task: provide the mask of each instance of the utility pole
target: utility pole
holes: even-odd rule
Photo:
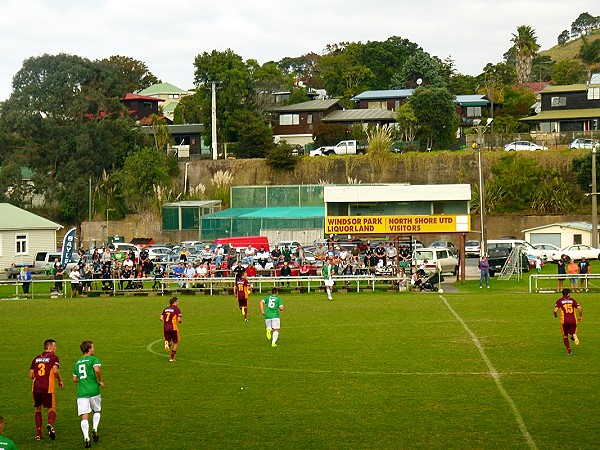
[[[212,146],[212,154],[213,160],[218,159],[217,142],[217,125],[216,96],[216,82],[212,80],[211,87],[211,124]]]
[[[593,144],[592,149],[592,166],[591,170],[592,182],[592,190],[591,194],[592,202],[592,219],[591,242],[591,246],[594,248],[598,248],[598,227],[597,204],[597,187],[596,160],[596,155],[598,148],[599,144]]]

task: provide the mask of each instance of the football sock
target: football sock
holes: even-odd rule
[[[56,417],[56,412],[54,411],[50,411],[48,414],[48,422],[51,426],[52,425],[55,423]]]
[[[98,426],[100,421],[100,416],[101,418],[100,412],[95,412],[93,415],[93,421],[92,419],[93,426],[92,424],[92,429],[96,431],[98,430]]]
[[[570,346],[568,336],[563,336],[563,340],[564,344],[568,351],[572,350],[570,348]]]
[[[172,351],[171,354],[170,359],[174,359],[175,357],[176,351]]]
[[[89,440],[89,423],[87,419],[82,419],[81,422],[81,427],[83,434],[85,440]]]
[[[279,334],[279,331],[273,331],[272,339],[272,343],[275,344],[277,342]]]
[[[37,435],[41,436],[42,422],[42,415],[41,411],[36,411],[35,414],[35,421],[36,425]]]

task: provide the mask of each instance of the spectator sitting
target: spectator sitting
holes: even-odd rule
[[[292,272],[291,273],[291,269],[287,261],[286,260],[283,264],[283,265],[280,270],[280,276],[283,277],[290,277]],[[291,285],[290,284],[289,280],[287,283],[287,286]]]
[[[271,252],[271,258],[273,259],[274,265],[278,264],[276,263],[283,259],[282,253],[278,245],[275,245],[274,249]]]
[[[423,282],[423,278],[419,275],[419,271],[417,271],[412,275],[411,280],[411,285],[414,289],[418,287],[422,292],[423,288],[422,284]]]
[[[254,259],[256,252],[256,251],[252,246],[250,243],[247,248],[244,250],[244,254],[246,259],[246,263],[250,266],[250,265],[254,266]]]
[[[299,275],[302,276],[308,276],[310,271],[310,267],[305,260],[302,265],[299,268]]]
[[[222,244],[217,244],[214,254],[214,258],[216,267],[218,269],[220,269],[225,255],[224,250]]]
[[[256,267],[254,265],[250,265],[250,263],[246,268],[246,273],[248,277],[255,277],[257,273]]]
[[[200,255],[201,257],[201,263],[203,264],[207,263],[209,264],[211,263],[213,258],[213,254],[210,250],[210,246],[206,245],[204,249],[202,251]]]
[[[266,264],[268,263],[269,253],[270,252],[266,251],[264,246],[260,246],[260,250],[256,253],[256,257],[260,266],[264,269],[266,268]]]
[[[182,288],[184,284],[183,279],[185,270],[183,266],[182,262],[179,262],[177,266],[174,268],[173,273],[173,277],[177,279],[177,282],[180,288]]]

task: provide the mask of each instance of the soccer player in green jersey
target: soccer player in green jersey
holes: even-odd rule
[[[265,316],[266,333],[267,339],[271,339],[271,347],[277,347],[276,343],[279,337],[280,323],[279,313],[285,309],[281,298],[277,296],[278,292],[278,287],[273,287],[271,295],[268,296],[262,299],[260,303],[261,314]]]
[[[17,450],[16,446],[12,440],[2,436],[2,435],[4,428],[4,419],[1,415],[0,418],[0,449],[7,450]]]
[[[332,259],[327,257],[326,263],[323,265],[322,272],[324,280],[325,289],[327,293],[328,300],[332,300],[332,296],[331,294],[334,283],[333,277],[333,273],[334,269],[332,263]]]
[[[101,403],[100,387],[104,388],[101,372],[100,368],[101,364],[98,358],[94,355],[95,351],[94,344],[90,341],[84,341],[80,346],[83,356],[75,363],[73,373],[73,382],[78,383],[78,391],[77,400],[78,414],[81,418],[81,428],[84,436],[85,448],[90,448],[89,429],[88,415],[93,412],[92,425],[92,434],[94,442],[99,442],[98,427],[100,419]]]

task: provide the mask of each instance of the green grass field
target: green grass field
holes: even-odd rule
[[[168,299],[163,297],[1,300],[2,336],[0,343],[0,413],[6,420],[5,435],[13,439],[20,449],[66,449],[84,447],[76,411],[76,387],[70,376],[81,340],[94,340],[105,381],[99,443],[91,447],[109,449],[145,449],[334,448],[338,449],[465,448],[597,448],[600,441],[599,399],[600,333],[599,294],[574,294],[584,308],[584,320],[579,329],[581,343],[568,358],[552,311],[557,295],[474,289],[471,281],[464,293],[352,293],[336,295],[331,303],[321,294],[283,295],[282,330],[278,348],[271,349],[258,308],[259,295],[252,295],[250,322],[243,321],[233,296],[180,297],[183,316],[182,337],[176,363],[169,363],[163,344],[160,314]],[[57,338],[65,389],[58,392],[57,441],[34,442],[35,427],[28,375],[31,359],[41,352],[44,339]]]

